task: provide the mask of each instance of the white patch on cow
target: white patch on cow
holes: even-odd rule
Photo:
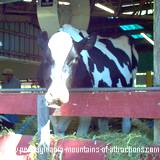
[[[74,41],[78,42],[83,39],[79,34],[81,32],[84,37],[88,37],[89,35],[86,31],[82,30],[77,30],[79,29],[75,28],[72,26],[68,24],[65,24],[58,30],[61,31],[68,33],[74,40]]]
[[[125,78],[127,82],[128,85],[130,82],[130,78],[131,80],[132,75],[129,70],[127,65],[123,64],[123,66],[121,66],[116,57],[106,48],[105,44],[102,43],[98,41],[97,40],[95,44],[96,48],[97,48],[102,51],[102,54],[105,54],[107,57],[115,62],[115,65],[117,65],[117,67],[120,71],[121,73]]]
[[[58,69],[62,69],[62,68],[67,57],[73,45],[72,39],[68,33],[64,32],[58,32],[54,34],[50,39],[48,43],[48,47],[50,48],[51,52],[51,56],[55,62],[56,67],[60,68]]]
[[[60,97],[60,99],[63,103],[67,103],[69,100],[69,93],[65,83],[66,82],[61,79],[57,79],[56,81],[55,79],[53,84],[52,82],[48,90],[45,95],[45,98],[49,104],[53,102],[52,101],[55,99],[59,99]]]
[[[80,31],[77,29],[68,24],[66,24],[62,26],[59,30],[60,31],[66,32],[67,33],[72,37],[74,41],[78,42],[83,39],[79,34]]]
[[[88,37],[89,35],[86,31],[82,30],[80,30],[80,31],[84,37]]]
[[[135,48],[134,44],[132,47],[133,53],[138,63],[139,57],[137,51]]]
[[[104,67],[104,70],[101,72],[100,73],[97,69],[97,67],[94,63],[94,71],[92,73],[94,80],[94,87],[98,87],[99,81],[102,80],[106,83],[107,83],[108,86],[112,86],[112,82],[110,76],[110,72],[108,68]]]
[[[74,41],[78,42],[83,39],[79,34],[81,32],[84,37],[88,37],[89,36],[87,32],[83,30],[79,30],[68,24],[64,24],[59,30],[60,31],[66,32],[67,33],[72,37]],[[82,50],[80,54],[81,54],[83,61],[85,64],[88,71],[89,71],[88,57],[89,58],[90,57],[87,51],[86,50]]]
[[[72,38],[71,37],[68,33],[64,32],[57,32],[51,37],[48,43],[48,47],[50,48],[51,52],[51,56],[52,58],[55,62],[51,69],[51,74],[50,76],[52,80],[52,82],[46,94],[45,93],[45,97],[48,103],[50,103],[55,99],[60,99],[64,103],[68,102],[69,98],[69,94],[68,90],[66,86],[66,80],[68,76],[68,71],[63,70],[63,67],[66,59],[70,51],[73,46]]]
[[[122,84],[120,79],[118,79],[117,87],[122,87]]]
[[[128,55],[130,59],[131,61],[132,59],[131,46],[130,46],[128,42],[129,42],[128,37],[126,36],[121,36],[118,38],[108,38],[112,43],[115,48],[118,48],[125,52],[127,56]]]
[[[90,70],[89,67],[88,58],[90,57],[87,51],[86,50],[82,50],[80,54],[81,54],[83,61],[89,73]]]
[[[132,73],[130,73],[130,72],[127,65],[125,64],[122,65],[125,66],[121,69],[121,73],[122,73],[126,80],[127,84],[129,84],[132,77]]]

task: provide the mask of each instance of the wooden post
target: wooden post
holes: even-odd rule
[[[154,84],[155,86],[159,86],[160,84],[160,0],[155,0],[154,3]],[[154,143],[160,145],[160,120],[154,120]]]
[[[146,86],[148,87],[152,87],[153,85],[153,80],[152,76],[151,71],[147,71],[146,74]]]
[[[47,160],[49,156],[50,144],[50,127],[49,112],[48,105],[47,107],[46,101],[43,95],[38,95],[37,98],[37,111],[38,127],[38,147],[39,151],[40,151],[42,152],[38,152],[38,160],[42,160],[46,159]]]

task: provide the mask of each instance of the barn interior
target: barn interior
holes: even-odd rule
[[[90,33],[94,32],[103,37],[116,37],[123,34],[132,37],[139,54],[139,64],[136,82],[137,86],[152,86],[153,66],[153,12],[154,0],[80,0],[51,0],[47,1],[41,0],[42,1],[32,0],[0,0],[0,73],[1,73],[4,68],[12,68],[16,76],[22,81],[26,83],[27,81],[27,86],[23,85],[22,87],[30,86],[30,83],[36,79],[36,73],[40,62],[41,52],[36,39],[39,30],[47,30],[50,36],[57,31],[60,26],[66,23],[71,24],[81,29],[87,30]],[[0,80],[2,79],[0,74]]]

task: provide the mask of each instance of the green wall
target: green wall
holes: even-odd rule
[[[149,51],[147,51],[139,52],[139,57],[138,72],[140,72],[153,71],[153,51],[151,50]]]
[[[29,79],[36,79],[37,72],[38,66],[39,64],[37,62],[33,62],[18,60],[7,59],[5,60],[0,58],[0,80],[2,80],[2,76],[1,74],[4,68],[9,68],[13,69],[14,73],[17,77],[18,78],[22,80]]]

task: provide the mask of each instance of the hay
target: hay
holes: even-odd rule
[[[96,135],[92,133],[88,135],[87,139],[92,139],[93,141],[100,140],[106,143],[106,145],[109,144],[111,144],[110,152],[107,153],[106,160],[139,160],[142,155],[142,153],[144,158],[148,154],[143,153],[139,152],[125,152],[124,148],[143,148],[152,144],[152,140],[147,137],[146,134],[143,134],[139,131],[135,130],[130,133],[131,134],[126,134],[114,132],[107,132],[106,134],[100,135]],[[51,138],[54,139],[55,144],[54,147],[55,149],[57,146],[57,144],[59,140],[68,139],[75,139],[75,140],[79,139],[83,139],[83,138],[75,136],[76,135],[70,135],[62,137],[52,135]],[[38,143],[37,134],[33,139],[31,143],[31,145],[33,145],[36,147],[38,147]],[[49,158],[49,160],[54,160],[56,155],[56,153],[52,153]],[[116,147],[120,149],[118,151],[113,153],[113,148]],[[34,153],[32,157],[37,158],[37,155]],[[62,160],[63,160],[63,153],[59,158]]]
[[[152,142],[146,135],[142,135],[139,131],[134,131],[129,134],[126,134],[114,132],[109,132],[106,134],[102,135],[98,135],[94,137],[94,139],[101,140],[106,143],[110,143],[111,145],[110,152],[108,152],[107,157],[110,160],[136,160],[140,159],[141,152],[140,154],[139,152],[135,153],[134,154],[132,149],[129,153],[128,151],[129,147],[131,149],[135,148],[136,149],[140,148],[144,148],[144,147],[149,145],[153,143]]]
[[[90,139],[94,140],[92,141],[99,140],[100,140],[106,143],[107,144],[111,144],[111,147],[115,147],[122,148],[119,152],[114,153],[110,152],[107,153],[106,160],[136,160],[140,159],[140,156],[142,153],[124,152],[123,148],[131,147],[134,148],[142,148],[146,146],[149,146],[153,144],[153,129],[150,129],[146,124],[146,123],[140,120],[134,119],[132,125],[133,125],[131,133],[127,134],[122,133],[114,130],[107,132],[105,133],[107,134],[100,134],[97,132],[92,132],[85,138]],[[57,146],[58,141],[61,139],[84,139],[81,137],[74,136],[76,135],[74,134],[66,136],[63,137],[53,136],[50,137],[54,139],[55,143],[54,147],[56,148]],[[33,135],[34,134],[35,134],[37,126],[36,125],[36,116],[34,120],[28,129],[27,127],[24,134],[28,134],[29,133]],[[32,142],[30,144],[33,146],[38,147],[38,141],[37,136],[36,134],[33,138]],[[0,134],[1,135],[5,135],[9,133],[11,131],[9,130],[4,129]],[[56,155],[55,153],[52,153],[49,158],[49,160],[54,160]],[[37,154],[35,153],[31,153],[31,158],[32,156],[35,160],[37,158]],[[146,154],[144,153],[143,152],[143,157],[146,157]],[[19,124],[18,123],[17,128],[19,128],[21,124]],[[25,123],[26,119],[25,118],[22,124]],[[63,159],[63,155],[62,154],[61,159]]]

